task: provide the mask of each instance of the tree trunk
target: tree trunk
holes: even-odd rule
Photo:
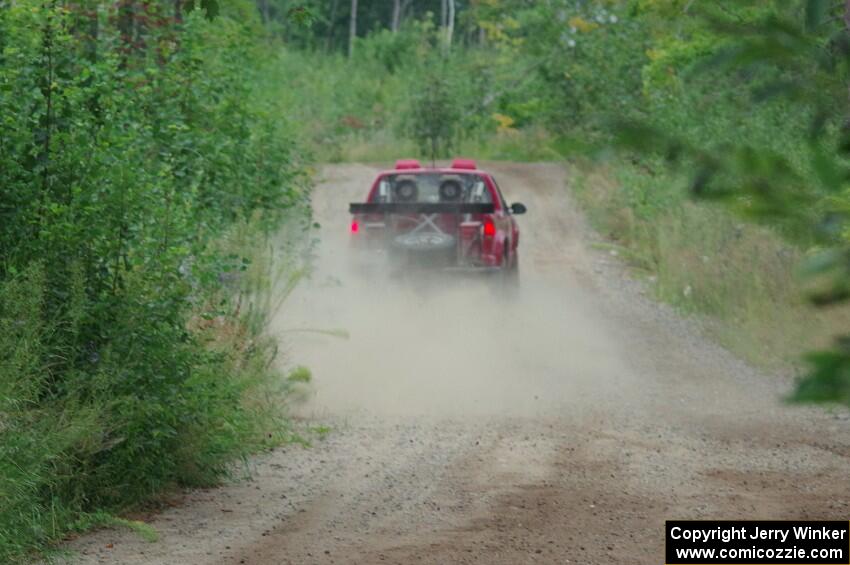
[[[120,35],[120,39],[122,55],[122,66],[126,64],[127,55],[131,52],[134,41],[134,36],[135,4],[133,0],[119,0],[117,7],[117,27]]]
[[[51,145],[54,120],[53,87],[55,74],[54,61],[54,43],[55,39],[54,18],[57,12],[57,0],[52,0],[51,4],[42,6],[42,10],[47,11],[47,15],[42,33],[42,60],[45,67],[45,77],[41,85],[42,94],[45,104],[45,113],[40,119],[41,130],[37,133],[43,138],[40,159],[44,164],[42,172],[42,189],[45,196],[42,202],[48,202],[47,194],[51,191]]]
[[[850,0],[845,0],[844,11],[844,17],[845,29],[848,34],[850,34]],[[850,130],[850,115],[845,120],[845,130]],[[850,99],[850,86],[848,86],[848,96]]]
[[[850,31],[850,0],[845,0],[844,20],[847,30]]]
[[[448,0],[448,16],[446,28],[446,46],[447,50],[451,48],[453,39],[454,28],[455,20],[455,0]]]
[[[333,42],[336,23],[338,0],[332,0],[327,38],[327,45],[326,49],[329,53],[333,47]]]
[[[260,7],[261,17],[264,24],[268,24],[270,21],[270,9],[269,0],[260,0]]]
[[[350,58],[353,54],[354,50],[354,45],[356,37],[357,31],[357,12],[358,0],[351,0],[350,28],[349,31],[349,39],[348,54]]]
[[[400,27],[401,13],[401,0],[394,0],[393,5],[393,10],[391,24],[391,29],[393,33],[397,33]]]
[[[850,35],[850,0],[844,0],[844,29],[847,34]],[[850,131],[850,116],[847,116],[844,120],[844,130],[846,136]],[[850,84],[847,88],[848,99],[850,99]]]
[[[445,30],[447,22],[447,15],[448,9],[447,0],[441,0],[441,8],[440,27]]]

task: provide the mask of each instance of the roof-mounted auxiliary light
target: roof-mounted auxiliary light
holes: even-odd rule
[[[404,159],[396,161],[395,168],[397,170],[407,170],[420,169],[422,168],[421,164],[418,160],[412,159]]]
[[[459,158],[453,160],[451,166],[452,169],[469,170],[477,170],[477,165],[475,161],[470,159],[465,159]]]

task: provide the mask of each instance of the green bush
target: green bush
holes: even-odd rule
[[[278,429],[262,399],[273,378],[273,344],[263,339],[256,313],[242,309],[251,261],[261,256],[264,246],[228,244],[234,231],[248,224],[258,240],[284,220],[306,215],[303,175],[281,104],[273,66],[256,63],[275,56],[252,36],[245,25],[223,16],[211,21],[194,11],[175,22],[169,6],[148,5],[144,19],[122,11],[113,19],[104,9],[88,12],[24,1],[0,9],[0,410],[0,562],[15,560],[91,520],[86,517],[145,503],[170,486],[212,484],[235,458],[263,444]]]

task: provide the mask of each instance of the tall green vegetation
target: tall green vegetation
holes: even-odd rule
[[[818,308],[834,308],[850,299],[850,272],[847,259],[850,255],[850,240],[847,229],[850,135],[847,90],[850,79],[850,3],[821,0],[806,0],[798,2],[756,2],[724,3],[695,13],[697,24],[690,23],[690,35],[678,45],[698,45],[705,74],[715,79],[730,74],[737,75],[738,97],[762,119],[753,133],[717,142],[689,139],[660,123],[627,126],[627,137],[646,139],[675,166],[685,165],[691,172],[690,192],[698,198],[725,201],[733,210],[772,227],[807,250],[802,272],[809,279],[808,299]],[[807,355],[812,370],[800,383],[794,396],[797,401],[850,403],[850,339],[845,333],[836,337],[831,349]],[[695,78],[686,88],[708,89],[703,77]],[[663,13],[676,8],[674,1],[655,9]],[[699,39],[692,28],[699,25],[705,30]]]
[[[8,563],[102,514],[145,502],[172,484],[208,484],[225,472],[230,461],[276,433],[260,394],[273,375],[273,351],[250,314],[242,282],[263,265],[249,265],[247,249],[261,241],[264,233],[304,208],[300,165],[282,111],[265,77],[271,52],[259,41],[258,25],[235,19],[239,6],[230,6],[214,19],[216,6],[208,1],[195,11],[192,2],[46,2],[26,0],[0,3],[0,562]]]

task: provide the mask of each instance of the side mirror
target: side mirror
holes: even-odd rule
[[[517,202],[510,205],[510,210],[512,214],[517,215],[526,214],[527,210],[526,206],[521,203]]]

